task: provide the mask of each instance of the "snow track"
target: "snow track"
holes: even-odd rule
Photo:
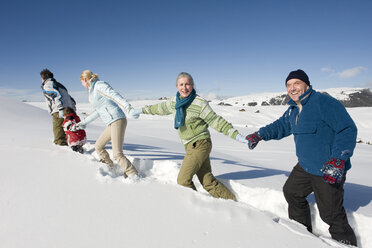
[[[249,187],[232,180],[228,180],[218,179],[234,192],[237,197],[237,205],[246,205],[250,208],[256,209],[266,214],[275,222],[285,227],[295,234],[308,237],[316,235],[326,244],[333,247],[348,247],[337,242],[331,239],[328,229],[328,225],[321,220],[315,203],[309,203],[311,208],[314,234],[309,233],[304,226],[287,218],[287,204],[282,192],[274,189],[266,188]],[[102,182],[111,183],[136,184],[156,183],[167,184],[170,186],[180,187],[177,183],[177,177],[181,164],[171,160],[159,161],[148,159],[143,159],[127,156],[127,157],[134,165],[140,173],[141,179],[134,182],[124,178],[123,173],[119,167],[115,163],[115,169],[110,171],[106,165],[97,161],[98,165],[97,179]],[[363,223],[371,223],[372,217],[365,216],[354,212],[348,211],[349,221],[358,234],[362,234],[372,233],[372,227],[361,224],[359,227],[358,222]],[[204,200],[212,197],[203,189],[196,176],[193,180],[196,186],[197,190],[196,194],[200,194]],[[90,160],[98,161],[98,156],[94,151],[94,147],[90,144],[86,144],[87,155]],[[363,241],[362,243],[368,243],[372,242],[372,237],[369,235],[360,235],[359,239]],[[112,158],[112,150],[108,150],[108,151]]]

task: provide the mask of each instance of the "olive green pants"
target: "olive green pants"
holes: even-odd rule
[[[205,139],[190,143],[186,146],[186,153],[177,179],[177,183],[183,186],[191,188],[197,190],[192,180],[193,176],[196,174],[198,178],[204,189],[208,192],[214,197],[219,198],[236,200],[235,195],[213,176],[211,168],[210,160],[209,155],[212,148],[212,144],[210,139]]]
[[[59,112],[52,114],[53,124],[54,142],[55,144],[63,146],[67,146],[66,136],[62,125],[64,120],[63,118],[59,118]]]
[[[127,176],[129,175],[138,174],[136,169],[131,162],[127,159],[123,153],[123,147],[124,141],[125,131],[127,124],[127,119],[123,118],[113,122],[107,127],[97,140],[95,144],[95,149],[101,160],[103,162],[109,165],[109,166],[113,166],[113,162],[105,148],[105,147],[110,140],[112,144],[113,156],[114,158]]]

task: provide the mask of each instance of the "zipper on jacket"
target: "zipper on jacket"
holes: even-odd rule
[[[302,107],[304,107],[300,104],[302,103],[296,105],[296,106],[298,109],[298,114],[296,116],[296,122],[295,122],[297,126],[298,122],[299,116],[302,111]]]
[[[296,113],[295,121],[295,125],[299,124],[298,123],[298,118],[299,120],[300,111],[297,115]],[[291,108],[289,111],[288,115],[289,117],[289,119],[292,113],[293,109]],[[297,106],[296,106],[297,108],[299,107]]]
[[[110,115],[111,119],[114,119],[110,112],[109,111],[107,107],[105,107],[106,110],[109,115]]]

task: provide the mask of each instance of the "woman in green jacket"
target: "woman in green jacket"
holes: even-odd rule
[[[175,114],[174,128],[177,129],[182,142],[186,149],[186,153],[177,180],[177,184],[197,190],[192,180],[193,176],[196,174],[200,182],[206,191],[216,198],[220,198],[236,200],[235,195],[213,176],[211,168],[210,159],[209,155],[211,151],[212,145],[208,128],[210,126],[216,130],[234,139],[243,143],[247,143],[247,141],[233,126],[212,110],[207,101],[196,94],[194,87],[194,82],[192,76],[186,72],[182,72],[177,76],[176,86],[178,91],[176,95],[167,101],[157,104],[143,107],[141,110],[134,110],[138,113],[157,115],[164,115]]]

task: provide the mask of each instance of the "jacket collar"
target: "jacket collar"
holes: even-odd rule
[[[48,78],[44,80],[41,85],[41,88],[43,88],[45,84],[49,81],[55,81],[55,79],[53,78]]]
[[[99,79],[97,79],[95,80],[90,82],[90,89],[93,89],[94,87],[94,86]]]

